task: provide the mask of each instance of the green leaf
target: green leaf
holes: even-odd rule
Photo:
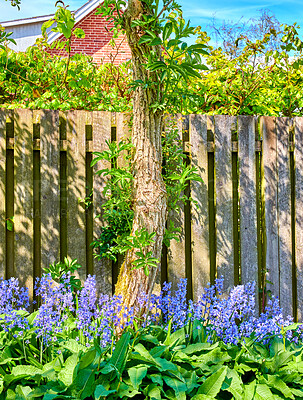
[[[101,373],[105,373],[112,372],[108,369],[114,370],[119,373],[120,377],[121,376],[124,369],[127,357],[128,356],[129,346],[131,336],[130,332],[125,332],[117,343],[114,351],[113,354],[108,363],[101,371]]]
[[[73,32],[74,35],[78,38],[85,38],[85,32],[81,29],[80,28],[76,28]]]
[[[7,218],[6,221],[6,227],[8,231],[13,231],[14,225],[14,215],[13,217]]]
[[[29,395],[32,391],[32,388],[28,386],[24,386],[18,385],[15,390],[17,395],[16,398],[16,400],[23,400],[21,399],[27,400]]]
[[[274,399],[273,395],[270,389],[267,385],[263,384],[257,384],[256,388],[256,392],[262,399],[267,400],[274,400]]]
[[[12,376],[33,376],[40,375],[42,374],[42,370],[33,366],[29,365],[20,365],[13,367],[11,373]]]
[[[94,394],[95,400],[98,400],[103,399],[103,398],[108,396],[109,394],[116,393],[116,390],[107,390],[104,386],[99,384],[98,386],[97,384]]]
[[[225,378],[227,373],[227,366],[223,366],[216,372],[206,379],[199,389],[197,394],[204,394],[215,397],[220,391]]]
[[[146,392],[150,399],[153,400],[161,400],[161,392],[160,388],[156,386],[153,384],[152,384],[147,387]]]
[[[84,399],[90,397],[93,393],[93,387],[95,380],[95,369],[91,368],[81,369],[77,374],[76,377],[72,385],[76,387],[74,392],[77,396],[77,398]]]
[[[269,386],[279,391],[286,397],[291,399],[295,399],[289,387],[285,384],[283,380],[278,377],[279,376],[268,375],[266,378],[267,381]]]
[[[79,365],[79,370],[87,368],[87,367],[93,363],[96,357],[96,349],[94,348],[87,352],[81,357]]]
[[[155,359],[143,345],[144,344],[139,343],[138,344],[134,346],[134,351],[139,353],[146,361],[152,364],[161,367]]]
[[[239,374],[233,369],[228,368],[226,377],[224,382],[222,386],[222,390],[226,390],[230,392],[236,400],[243,400],[243,394],[242,381],[240,378]]]
[[[130,378],[132,384],[135,389],[138,390],[140,385],[142,381],[145,377],[147,373],[148,368],[146,366],[142,365],[137,365],[139,366],[133,367],[131,368],[127,371]]]
[[[182,399],[180,398],[184,397],[186,390],[187,392],[187,387],[185,382],[180,380],[176,378],[173,378],[169,376],[165,376],[164,374],[163,379],[166,384],[174,390],[177,399]]]
[[[63,368],[61,370],[58,375],[58,379],[62,381],[65,385],[66,386],[70,386],[72,383],[74,379],[75,369],[77,365],[78,361],[78,353],[75,353],[68,357],[65,363]]]
[[[254,398],[255,393],[256,389],[256,379],[249,384],[250,385],[245,386],[244,391],[244,400],[253,400]]]

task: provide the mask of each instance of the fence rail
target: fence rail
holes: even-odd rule
[[[303,118],[292,119],[268,117],[190,115],[176,118],[179,134],[190,162],[197,167],[204,182],[193,182],[188,190],[196,204],[185,204],[178,215],[170,215],[182,229],[181,243],[172,242],[170,249],[164,249],[162,260],[161,279],[172,281],[175,288],[179,278],[187,277],[190,295],[196,298],[208,282],[213,282],[216,276],[224,275],[225,289],[229,290],[234,284],[255,281],[257,294],[267,280],[266,289],[279,297],[286,314],[291,314],[300,321],[303,316]],[[103,151],[106,141],[119,140],[129,133],[128,115],[105,112],[70,111],[63,113],[56,111],[0,110],[0,277],[15,276],[33,292],[33,279],[41,274],[41,267],[68,256],[85,266],[81,275],[96,273],[102,292],[111,293],[117,276],[118,265],[107,260],[95,260],[90,243],[99,236],[102,223],[102,205],[104,201],[102,196],[103,178],[95,174],[90,165],[93,151]],[[93,192],[93,203],[87,210],[79,200]],[[13,231],[7,230],[7,222],[14,216]],[[94,171],[107,167],[99,162]],[[264,296],[258,295],[261,304]]]

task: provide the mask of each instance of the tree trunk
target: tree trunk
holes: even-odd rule
[[[146,229],[150,233],[155,232],[154,242],[147,250],[152,252],[152,257],[161,260],[162,243],[165,227],[167,208],[167,197],[165,185],[162,176],[162,158],[161,137],[163,126],[163,112],[158,110],[154,112],[150,106],[161,98],[162,89],[157,84],[158,77],[155,73],[147,71],[143,65],[146,61],[146,54],[152,50],[160,57],[161,50],[160,46],[137,45],[139,40],[143,33],[138,27],[131,27],[132,20],[139,18],[145,11],[140,1],[130,0],[124,16],[124,25],[132,55],[132,60],[134,81],[152,82],[148,89],[141,86],[137,87],[134,94],[133,110],[132,142],[135,147],[135,152],[133,162],[134,188],[133,196],[134,202],[134,217],[132,235],[138,230]],[[123,297],[123,305],[128,308],[133,307],[140,309],[138,299],[141,293],[150,295],[154,285],[159,267],[152,270],[147,277],[142,269],[133,269],[133,262],[136,258],[136,249],[132,249],[126,253],[125,259],[121,267],[114,293]]]

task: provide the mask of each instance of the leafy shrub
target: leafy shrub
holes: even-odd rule
[[[77,54],[71,57],[66,77],[65,74],[67,62],[66,58],[54,55],[50,55],[44,47],[45,44],[41,43],[37,46],[29,48],[25,53],[18,53],[10,50],[6,51],[0,49],[0,103],[3,108],[57,109],[66,110],[75,109],[116,111],[117,112],[128,111],[132,108],[130,104],[131,94],[128,89],[131,81],[129,70],[129,62],[117,67],[111,64],[105,64],[98,67],[90,57],[81,54]]]

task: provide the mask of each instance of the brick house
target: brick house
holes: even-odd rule
[[[108,31],[109,23],[105,18],[95,14],[96,10],[101,2],[100,0],[90,0],[74,12],[76,23],[75,27],[83,29],[86,37],[82,39],[74,38],[71,47],[71,54],[82,53],[93,57],[94,61],[99,64],[112,61],[116,64],[131,59],[131,53],[125,36],[121,34],[115,41],[115,48],[111,46],[112,33]],[[17,46],[11,44],[11,48],[17,51],[24,51],[30,46],[34,45],[37,38],[41,37],[41,27],[44,22],[52,18],[54,15],[43,16],[11,21],[0,22],[6,31],[13,32],[12,38],[16,40]],[[54,32],[49,33],[48,41],[50,44],[55,41],[63,39],[62,35]],[[53,49],[52,54],[64,55],[65,51]]]

